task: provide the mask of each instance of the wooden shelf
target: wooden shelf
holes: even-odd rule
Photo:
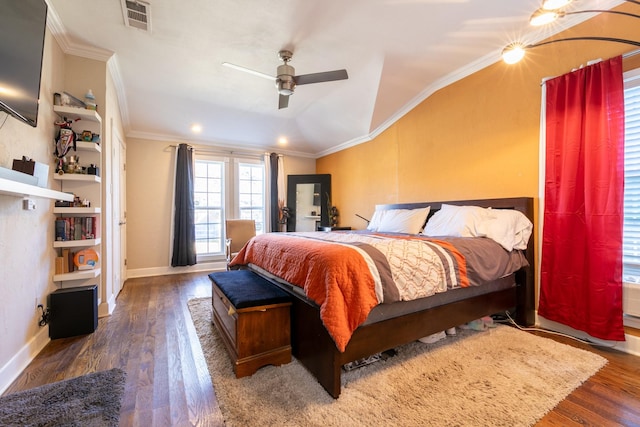
[[[0,178],[0,194],[2,194],[17,197],[39,197],[57,200],[73,201],[73,194],[53,190],[28,184],[21,183],[16,181]]]
[[[79,151],[85,151],[96,152],[100,153],[101,151],[101,146],[99,143],[83,141],[76,141],[76,150]]]
[[[100,214],[102,209],[99,207],[54,207],[53,213],[58,214],[81,214],[85,215]]]
[[[55,105],[53,110],[60,116],[64,116],[70,119],[78,119],[102,123],[101,117],[99,115],[96,110],[89,110],[81,108],[65,106],[61,106]]]
[[[56,248],[60,248],[83,247],[89,247],[99,245],[102,239],[98,238],[96,239],[75,240],[61,241],[54,241],[53,245],[55,249]]]
[[[89,270],[81,270],[68,273],[61,274],[57,274],[53,276],[53,281],[58,282],[64,281],[81,280],[95,278],[99,276],[101,272],[101,268],[96,268]]]
[[[91,182],[100,183],[101,180],[100,176],[94,175],[82,174],[70,173],[66,173],[61,175],[59,174],[54,174],[54,180],[69,181],[78,181]]]

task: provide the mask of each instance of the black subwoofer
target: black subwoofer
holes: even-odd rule
[[[50,294],[49,299],[50,316],[49,335],[51,339],[63,338],[93,333],[97,327],[98,322],[97,291],[97,285],[64,289],[60,289]]]

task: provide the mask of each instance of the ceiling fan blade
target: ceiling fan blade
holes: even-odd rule
[[[294,78],[296,85],[300,85],[323,82],[348,79],[348,75],[346,69],[337,70],[325,72],[315,73],[296,76]]]
[[[284,95],[280,94],[279,97],[279,103],[278,108],[280,109],[287,108],[288,106],[289,99],[289,95]]]
[[[274,81],[276,77],[257,71],[241,66],[226,62],[223,62],[222,65],[230,68],[245,72],[264,78]]]

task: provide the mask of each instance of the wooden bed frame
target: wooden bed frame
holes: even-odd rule
[[[517,287],[498,291],[439,306],[429,309],[361,326],[355,331],[344,352],[339,352],[320,318],[319,307],[297,294],[290,292],[294,297],[292,308],[292,351],[294,356],[312,373],[331,396],[338,399],[341,389],[341,371],[343,365],[447,329],[492,314],[515,309],[515,320],[522,325],[532,325],[534,321],[535,295],[534,266],[534,235],[532,235],[525,254],[530,266],[515,273]],[[505,199],[491,199],[383,205],[383,209],[402,208],[413,208],[430,206],[433,212],[440,208],[441,204],[470,205],[485,207],[515,209],[522,212],[533,222],[533,198],[507,198]]]

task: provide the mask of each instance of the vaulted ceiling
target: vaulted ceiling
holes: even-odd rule
[[[147,1],[148,31],[126,25],[123,10],[124,0],[47,0],[54,33],[66,52],[94,58],[111,58],[127,136],[208,144],[226,147],[280,151],[315,157],[371,139],[435,91],[465,76],[500,60],[501,50],[511,41],[534,42],[552,34],[550,30],[532,32],[528,22],[530,15],[540,7],[541,0],[193,0],[186,1],[152,0]],[[221,65],[227,61],[274,77],[281,62],[277,54],[283,48],[293,52],[292,64],[298,75],[341,69],[347,69],[349,79],[298,86],[285,109],[278,109],[278,93],[273,81]],[[623,2],[619,0],[576,0],[572,7],[583,9],[608,9]],[[553,27],[555,32],[588,18],[586,13],[565,18],[561,26]],[[201,124],[202,133],[193,134],[191,124]],[[278,145],[281,138],[288,140],[287,145]]]

